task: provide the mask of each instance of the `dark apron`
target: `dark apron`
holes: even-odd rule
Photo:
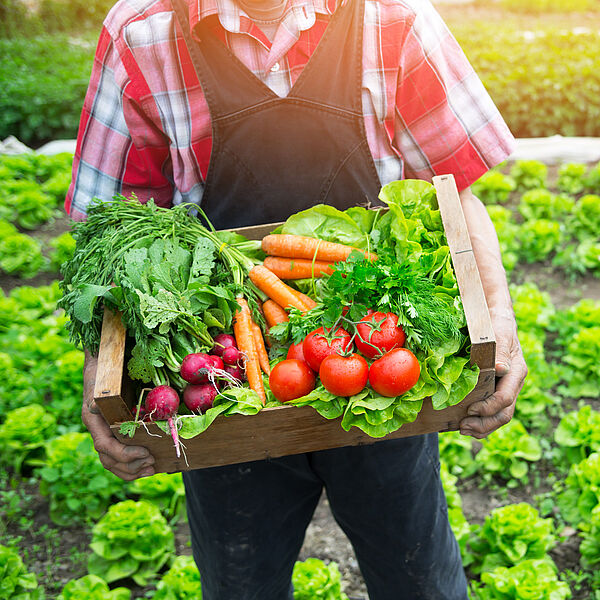
[[[364,0],[350,0],[335,12],[312,56],[287,96],[281,99],[253,74],[211,30],[208,19],[197,25],[199,41],[193,40],[190,30],[187,0],[173,0],[173,5],[208,105],[212,124],[212,151],[201,206],[215,227],[221,229],[282,221],[292,214],[322,202],[343,209],[359,204],[377,204],[380,182],[366,138],[361,99]]]

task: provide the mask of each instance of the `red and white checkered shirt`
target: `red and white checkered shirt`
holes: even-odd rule
[[[161,207],[184,202],[200,203],[211,151],[211,126],[209,110],[168,0],[119,0],[106,18],[100,37],[81,120],[73,169],[73,180],[64,206],[75,220],[83,220],[92,198],[111,199],[115,194],[135,195],[143,202],[152,197]],[[505,159],[513,149],[513,137],[468,61],[429,0],[366,0],[363,46],[362,104],[368,142],[382,184],[406,177],[430,180],[433,175],[452,173],[460,190],[465,188],[493,166]],[[272,43],[233,0],[190,0],[190,25],[217,13],[220,35],[238,58],[277,95],[286,96],[316,47],[335,8],[335,0],[290,0]]]

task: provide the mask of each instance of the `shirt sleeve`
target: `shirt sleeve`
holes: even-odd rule
[[[100,36],[80,121],[72,171],[72,179],[65,201],[65,209],[75,221],[85,220],[88,208],[93,199],[109,200],[120,193],[130,198],[134,193],[142,203],[153,197],[159,206],[170,206],[173,198],[173,183],[165,174],[169,171],[164,167],[169,159],[169,148],[164,134],[144,110],[139,90],[142,84],[133,81],[123,63],[108,31],[104,27]]]
[[[514,138],[493,102],[456,41],[429,0],[418,2],[418,9],[403,46],[396,97],[396,109],[394,145],[403,158],[405,177],[429,180],[435,175],[453,174],[459,190],[466,188],[488,170],[508,157],[514,148]]]

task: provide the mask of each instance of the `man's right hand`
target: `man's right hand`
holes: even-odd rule
[[[96,406],[93,395],[97,368],[97,359],[86,351],[83,375],[83,393],[82,420],[92,436],[95,448],[104,467],[122,479],[128,481],[154,474],[154,459],[146,448],[139,446],[127,446],[119,442],[113,435],[110,428]]]

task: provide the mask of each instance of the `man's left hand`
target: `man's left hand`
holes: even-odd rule
[[[496,369],[497,383],[495,393],[487,399],[473,403],[468,410],[468,415],[460,423],[460,432],[464,435],[470,435],[479,439],[483,438],[511,420],[514,412],[517,397],[523,385],[527,372],[527,368],[517,335],[517,328],[512,310],[508,306],[501,309],[490,308],[490,314],[496,338]]]

